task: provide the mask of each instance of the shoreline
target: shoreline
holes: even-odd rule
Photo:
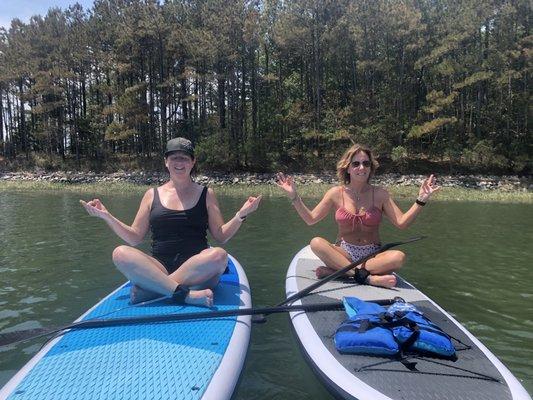
[[[168,174],[164,172],[148,172],[142,171],[106,173],[84,172],[51,172],[0,172],[0,183],[16,181],[31,182],[44,182],[66,184],[73,184],[116,183],[120,182],[141,185],[149,185],[162,184],[168,180]],[[485,191],[496,190],[507,192],[514,191],[533,192],[533,183],[529,177],[484,175],[438,175],[437,180],[439,185],[443,187],[455,187],[469,189],[477,189]],[[204,185],[253,185],[274,184],[275,173],[229,173],[209,172],[195,175],[195,181]],[[427,175],[417,174],[392,174],[379,174],[372,178],[372,183],[388,187],[397,186],[418,186]],[[326,184],[333,185],[339,183],[334,173],[323,173],[319,174],[292,174],[299,185],[314,184]]]
[[[82,197],[123,194],[143,194],[148,188],[167,182],[168,174],[161,172],[118,172],[109,174],[69,172],[46,172],[10,172],[0,173],[0,192],[64,191],[78,194]],[[453,201],[533,204],[533,186],[530,179],[513,176],[459,175],[437,176],[437,182],[442,188],[432,201]],[[234,197],[247,197],[251,195],[258,195],[281,198],[285,196],[274,183],[275,173],[252,174],[248,173],[236,174],[210,173],[195,175],[195,181],[203,185],[215,187],[218,195]],[[373,184],[386,187],[394,198],[401,200],[411,200],[415,198],[420,184],[426,176],[422,175],[383,174],[375,176],[372,180]],[[329,188],[338,183],[335,174],[294,174],[299,193],[303,198],[320,199]]]

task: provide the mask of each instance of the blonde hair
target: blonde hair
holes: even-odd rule
[[[341,184],[350,184],[350,176],[348,172],[349,167],[353,157],[357,153],[362,152],[367,155],[371,163],[370,169],[371,169],[369,177],[367,182],[369,182],[371,178],[374,174],[379,165],[372,153],[372,151],[367,146],[360,144],[356,143],[346,150],[340,159],[337,164],[337,176]]]

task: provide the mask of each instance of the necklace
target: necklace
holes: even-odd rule
[[[362,190],[358,193],[353,189],[346,186],[345,185],[345,189],[349,192],[354,196],[356,201],[360,201],[361,197]]]

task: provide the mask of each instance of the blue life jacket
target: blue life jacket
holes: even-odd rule
[[[343,302],[349,318],[340,325],[335,334],[334,339],[337,350],[342,353],[384,356],[397,356],[404,352],[411,352],[455,360],[456,356],[454,347],[449,336],[420,312],[414,305],[399,300],[388,308],[382,306],[375,303],[363,301],[355,297],[345,297]]]

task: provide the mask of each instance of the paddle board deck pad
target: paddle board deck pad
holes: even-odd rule
[[[403,363],[392,358],[341,354],[336,350],[333,339],[336,329],[347,317],[345,311],[308,312],[300,311],[290,312],[290,318],[297,338],[304,355],[315,372],[335,397],[347,399],[372,400],[424,400],[428,399],[441,400],[477,400],[532,399],[520,383],[504,365],[480,342],[458,322],[439,306],[409,283],[398,276],[397,288],[389,289],[357,284],[352,280],[333,280],[317,288],[314,292],[292,304],[312,304],[341,300],[345,296],[353,296],[365,300],[391,299],[398,296],[413,304],[433,322],[462,343],[453,340],[459,358],[455,362],[441,359],[410,355]],[[315,268],[323,264],[307,246],[296,255],[289,266],[286,279],[286,297],[290,296],[316,282]]]
[[[243,367],[250,337],[251,315],[170,323],[138,324],[71,331],[51,341],[22,368],[6,385],[0,392],[0,399],[21,400],[143,399],[230,399]],[[86,320],[99,317],[112,318],[197,312],[206,312],[206,308],[174,304],[166,300],[144,305],[128,306],[130,286],[129,282],[116,290],[77,320]],[[230,255],[226,272],[214,291],[215,310],[225,310],[251,307],[250,289],[245,273],[237,261]]]

